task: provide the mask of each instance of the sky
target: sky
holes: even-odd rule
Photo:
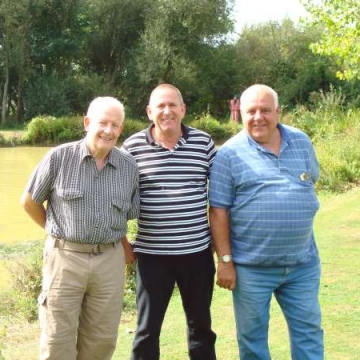
[[[248,26],[273,20],[281,21],[283,18],[288,17],[294,21],[298,21],[299,17],[307,14],[304,8],[298,0],[235,0],[234,16],[235,24],[235,32],[239,33],[244,26],[248,24]]]

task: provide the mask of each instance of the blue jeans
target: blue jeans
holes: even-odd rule
[[[323,332],[321,325],[321,312],[318,298],[321,268],[319,263],[311,266],[291,267],[255,267],[236,265],[237,281],[236,287],[233,292],[233,298],[240,358],[244,360],[271,360],[268,343],[269,313],[271,297],[273,293],[281,308],[288,325],[291,349],[291,356],[293,360],[324,360]]]

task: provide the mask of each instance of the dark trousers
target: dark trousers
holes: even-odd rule
[[[161,328],[165,315],[175,284],[177,284],[180,292],[187,321],[188,346],[189,358],[193,360],[216,360],[215,345],[216,335],[211,329],[211,320],[210,309],[214,284],[215,269],[212,251],[208,249],[198,253],[183,255],[158,255],[138,254],[137,261],[137,307],[138,311],[137,322],[137,328],[131,358],[133,360],[156,360],[160,359],[159,339]]]

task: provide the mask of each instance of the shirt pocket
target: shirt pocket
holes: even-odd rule
[[[72,200],[80,198],[84,197],[83,196],[83,191],[76,189],[68,188],[70,189],[58,189],[58,191],[57,192],[59,197],[60,197],[64,200]]]
[[[127,200],[117,198],[113,198],[112,200],[111,213],[111,228],[117,230],[126,229],[127,225],[127,216],[129,211],[131,207],[131,205],[130,201],[125,201]]]
[[[62,216],[64,222],[71,227],[78,226],[78,224],[83,224],[83,222],[86,217],[86,210],[84,202],[84,191],[79,189],[73,188],[63,188],[57,190],[58,202],[60,210],[59,214]]]

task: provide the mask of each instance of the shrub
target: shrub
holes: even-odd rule
[[[8,136],[4,136],[4,135],[0,133],[0,147],[12,147],[20,145],[24,143],[24,142],[23,138],[19,135],[13,134],[15,135]]]
[[[16,262],[10,269],[11,276],[13,280],[13,288],[8,292],[2,295],[1,303],[2,311],[11,314],[15,314],[24,317],[27,321],[31,322],[37,319],[37,298],[41,290],[41,283],[42,253],[43,241],[36,243],[31,243],[31,253],[29,249],[26,250],[26,257]]]
[[[125,140],[130,136],[144,129],[150,125],[149,121],[136,120],[130,119],[125,118],[124,125],[122,132],[119,138],[119,142],[123,142]]]
[[[40,116],[32,119],[26,126],[26,133],[23,140],[28,143],[35,144],[50,145],[59,144],[68,141],[73,141],[82,138],[84,133],[82,117],[75,117],[77,116],[56,118],[51,116]]]
[[[0,133],[0,146],[6,146],[7,142],[3,134]]]
[[[309,135],[315,146],[317,155],[321,168],[319,180],[317,184],[317,189],[322,190],[328,190],[332,192],[341,192],[358,183],[360,179],[360,152],[358,144],[360,136],[360,125],[358,120],[360,113],[359,109],[350,109],[346,111],[341,106],[343,100],[341,96],[337,96],[334,92],[327,95],[320,93],[317,99],[317,106],[313,112],[304,107],[299,107],[285,117],[284,122],[288,123],[302,130]]]
[[[201,116],[200,118],[190,122],[190,126],[194,127],[207,133],[212,137],[214,141],[224,140],[229,138],[239,131],[241,125],[234,123],[230,122],[224,125],[214,118],[209,114],[206,114]]]
[[[124,295],[124,299],[123,306],[125,310],[131,310],[135,309],[136,305],[136,264],[130,264],[126,266],[126,279]],[[135,240],[137,231],[137,220],[132,220],[128,222],[128,239],[132,244]]]
[[[321,169],[320,178],[316,188],[327,190],[334,192],[341,192],[346,190],[353,184],[358,183],[360,179],[360,149],[358,145],[358,141],[360,134],[360,126],[355,124],[347,130],[336,135],[318,140],[315,144],[317,154]]]

